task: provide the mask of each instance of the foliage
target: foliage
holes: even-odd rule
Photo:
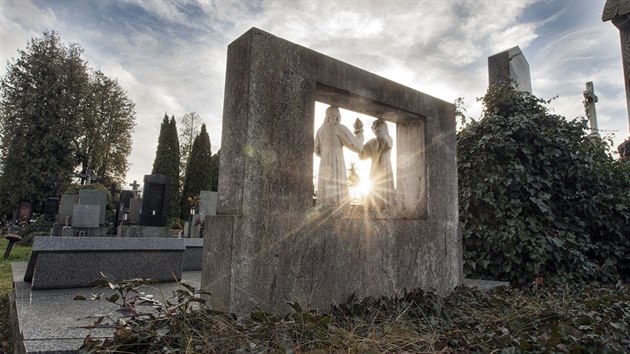
[[[134,103],[128,98],[126,93],[119,85],[117,81],[109,78],[99,71],[95,71],[90,80],[86,102],[85,117],[90,119],[84,119],[81,127],[83,134],[77,141],[76,147],[78,164],[83,172],[90,171],[100,178],[100,182],[107,185],[124,183],[123,178],[128,169],[127,158],[131,151],[132,134],[135,123]]]
[[[597,137],[587,137],[585,120],[568,121],[562,117],[550,113],[543,100],[524,92],[520,92],[509,86],[491,86],[483,99],[485,107],[481,120],[471,122],[458,133],[458,162],[460,217],[463,229],[465,272],[468,277],[506,280],[518,284],[529,284],[535,275],[559,282],[574,281],[594,281],[613,282],[620,278],[630,279],[630,164],[624,164],[614,160],[608,151],[609,145]]]
[[[92,329],[114,324],[114,338],[98,339],[87,336],[81,349],[86,352],[102,351],[153,352],[199,352],[212,353],[235,352],[442,352],[530,352],[534,353],[555,352],[622,352],[630,350],[630,288],[626,285],[599,287],[536,287],[525,291],[503,287],[486,292],[460,286],[448,297],[442,298],[433,293],[415,289],[399,298],[369,298],[358,301],[352,297],[347,303],[331,307],[330,314],[304,309],[297,302],[289,302],[287,308],[290,312],[283,316],[258,310],[242,317],[209,309],[193,287],[183,283],[181,288],[174,293],[175,301],[161,305],[139,292],[133,294],[133,308],[121,305],[121,311],[126,317],[107,319],[111,324],[104,324],[104,316],[97,317]],[[139,311],[137,305],[142,298],[157,306],[154,312]],[[92,297],[124,305],[123,295],[100,296]]]
[[[21,200],[31,200],[36,209],[41,207],[51,189],[49,182],[52,178],[58,178],[64,183],[69,183],[71,174],[74,169],[74,152],[72,143],[77,137],[81,123],[85,104],[85,92],[90,84],[86,63],[81,57],[82,49],[76,45],[67,46],[61,43],[58,35],[54,32],[44,32],[43,38],[32,38],[28,44],[26,51],[19,51],[20,56],[7,66],[7,74],[2,78],[1,87],[0,132],[2,143],[0,155],[3,173],[0,179],[0,193],[4,210],[10,210]]]
[[[82,57],[82,49],[78,44],[64,45],[56,32],[44,32],[42,38],[31,38],[26,49],[19,51],[19,57],[9,62],[6,73],[1,82],[0,133],[0,203],[0,207],[5,213],[11,211],[18,202],[23,200],[32,201],[35,211],[42,211],[46,198],[53,193],[55,180],[62,186],[69,183],[76,168],[88,168],[100,173],[106,182],[122,180],[127,167],[126,159],[129,153],[134,117],[133,104],[115,81],[108,78],[99,71],[92,72]]]
[[[198,196],[202,190],[210,190],[212,181],[211,160],[211,149],[210,140],[204,123],[200,132],[195,139],[189,160],[186,170],[184,186],[181,201],[181,219],[188,219],[188,213],[187,202],[188,198]]]
[[[180,160],[179,145],[176,123],[174,116],[169,120],[168,116],[165,114],[161,125],[156,155],[153,166],[152,174],[161,174],[170,177],[171,183],[169,194],[168,209],[168,218],[179,218],[180,210],[179,202],[180,198],[179,167]]]
[[[184,114],[182,118],[179,130],[180,154],[180,181],[183,186],[185,179],[185,172],[189,157],[191,153],[195,137],[199,134],[201,128],[202,122],[201,118],[198,113],[194,112]]]
[[[31,246],[33,242],[33,237],[38,236],[50,236],[50,231],[54,223],[43,215],[34,216],[33,221],[26,226],[19,229],[18,234],[22,239],[17,243],[22,246]]]

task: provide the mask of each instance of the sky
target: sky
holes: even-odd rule
[[[213,154],[220,148],[227,45],[251,28],[255,27],[451,103],[463,96],[468,115],[478,119],[481,109],[477,97],[483,96],[488,84],[487,57],[518,45],[529,62],[533,94],[546,99],[557,97],[550,105],[555,113],[571,119],[584,115],[583,96],[586,82],[593,81],[599,101],[597,105],[598,124],[602,135],[612,135],[616,146],[629,135],[618,30],[609,22],[601,22],[604,0],[513,0],[491,1],[480,0],[406,1],[388,0],[375,1],[221,0],[0,0],[0,76],[5,75],[7,62],[25,48],[30,38],[40,36],[44,30],[57,30],[63,42],[80,44],[90,67],[102,70],[108,77],[116,79],[135,103],[136,123],[126,182],[130,183],[151,172],[161,120],[165,113],[180,119],[187,112],[197,112],[208,127]],[[344,123],[351,125],[355,117],[344,114]]]

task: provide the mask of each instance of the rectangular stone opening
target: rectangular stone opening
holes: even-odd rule
[[[368,118],[382,118],[386,121],[395,145],[392,151],[391,158],[394,171],[395,205],[392,211],[395,218],[412,219],[426,219],[427,215],[426,125],[425,117],[335,88],[317,82],[315,96],[316,107],[312,110],[316,116],[310,118],[314,123],[314,135],[324,118],[323,112],[328,105],[338,106],[342,111],[342,123],[352,130],[352,125],[357,117],[351,114],[355,112],[368,117],[362,120],[364,125],[365,143],[374,135],[370,131],[372,120]],[[318,159],[314,156],[313,171],[313,189],[317,188]],[[369,172],[370,160],[363,160],[360,165],[361,170],[365,169]],[[346,159],[346,168],[349,169],[352,159]],[[369,174],[364,173],[361,178],[368,178]],[[354,153],[350,152],[345,156],[350,156]],[[320,105],[324,109],[318,109]]]

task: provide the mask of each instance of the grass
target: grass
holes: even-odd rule
[[[630,352],[630,285],[619,284],[606,286],[572,286],[525,289],[501,288],[486,292],[460,286],[449,297],[441,298],[434,294],[417,290],[397,299],[366,299],[332,308],[329,314],[303,310],[298,304],[291,304],[293,309],[287,316],[277,316],[269,313],[255,312],[242,317],[213,311],[204,307],[194,310],[178,311],[185,306],[171,304],[152,316],[129,318],[118,324],[115,338],[104,343],[87,338],[84,349],[136,352],[194,352],[217,353],[229,352],[280,353],[417,353],[438,352],[459,353],[524,352],[621,353]]]
[[[9,319],[9,309],[8,292],[13,289],[12,280],[12,273],[11,262],[24,261],[28,261],[32,250],[32,248],[23,246],[14,245],[9,258],[10,259],[4,260],[3,256],[9,242],[3,236],[0,240],[0,319],[5,319],[0,322],[0,351],[11,352],[11,337],[8,317]]]

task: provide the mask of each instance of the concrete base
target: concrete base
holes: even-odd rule
[[[510,286],[509,282],[496,281],[476,279],[464,279],[463,284],[465,286],[478,289],[484,291],[493,289],[502,286]]]
[[[209,231],[204,234],[204,268],[202,277],[203,289],[211,293],[208,302],[214,309],[239,313],[252,311],[257,308],[272,312],[281,313],[291,310],[286,303],[296,301],[306,307],[328,311],[331,304],[344,303],[350,296],[363,297],[398,296],[408,290],[419,288],[436,291],[444,296],[461,283],[461,246],[457,241],[443,236],[456,234],[457,224],[415,220],[352,218],[336,218],[314,212],[310,215],[288,214],[270,218],[268,224],[251,234],[252,239],[237,239],[235,234],[243,229],[247,222],[243,218],[228,216],[212,216],[205,218]]]
[[[117,235],[120,237],[131,237],[154,238],[174,238],[171,230],[165,227],[157,226],[126,225],[118,225]]]
[[[108,289],[80,289],[32,290],[29,283],[23,281],[27,266],[25,262],[12,263],[14,284],[14,300],[11,304],[13,310],[12,321],[14,336],[14,348],[23,353],[76,353],[88,332],[94,338],[103,338],[113,336],[113,329],[101,328],[88,330],[80,327],[95,322],[85,317],[98,314],[110,316],[114,318],[120,317],[116,310],[119,306],[103,301],[77,301],[72,299],[77,295],[89,296],[90,293],[103,293],[108,296],[114,292]],[[144,286],[140,290],[163,302],[167,299],[172,299],[172,292],[178,288],[178,284],[173,282]],[[183,272],[182,281],[187,283],[198,289],[200,285],[200,272]]]
[[[172,281],[181,279],[183,256],[185,245],[180,239],[128,238],[119,238],[101,237],[97,238],[65,237],[34,237],[33,250],[24,280],[31,283],[33,289],[51,289],[89,286],[87,285],[93,281],[102,277],[101,272],[117,280],[137,278],[149,278],[159,281]]]
[[[191,239],[183,239],[179,239],[184,242],[186,248],[184,252],[183,259],[183,271],[202,271],[203,247],[203,239],[199,238]]]

